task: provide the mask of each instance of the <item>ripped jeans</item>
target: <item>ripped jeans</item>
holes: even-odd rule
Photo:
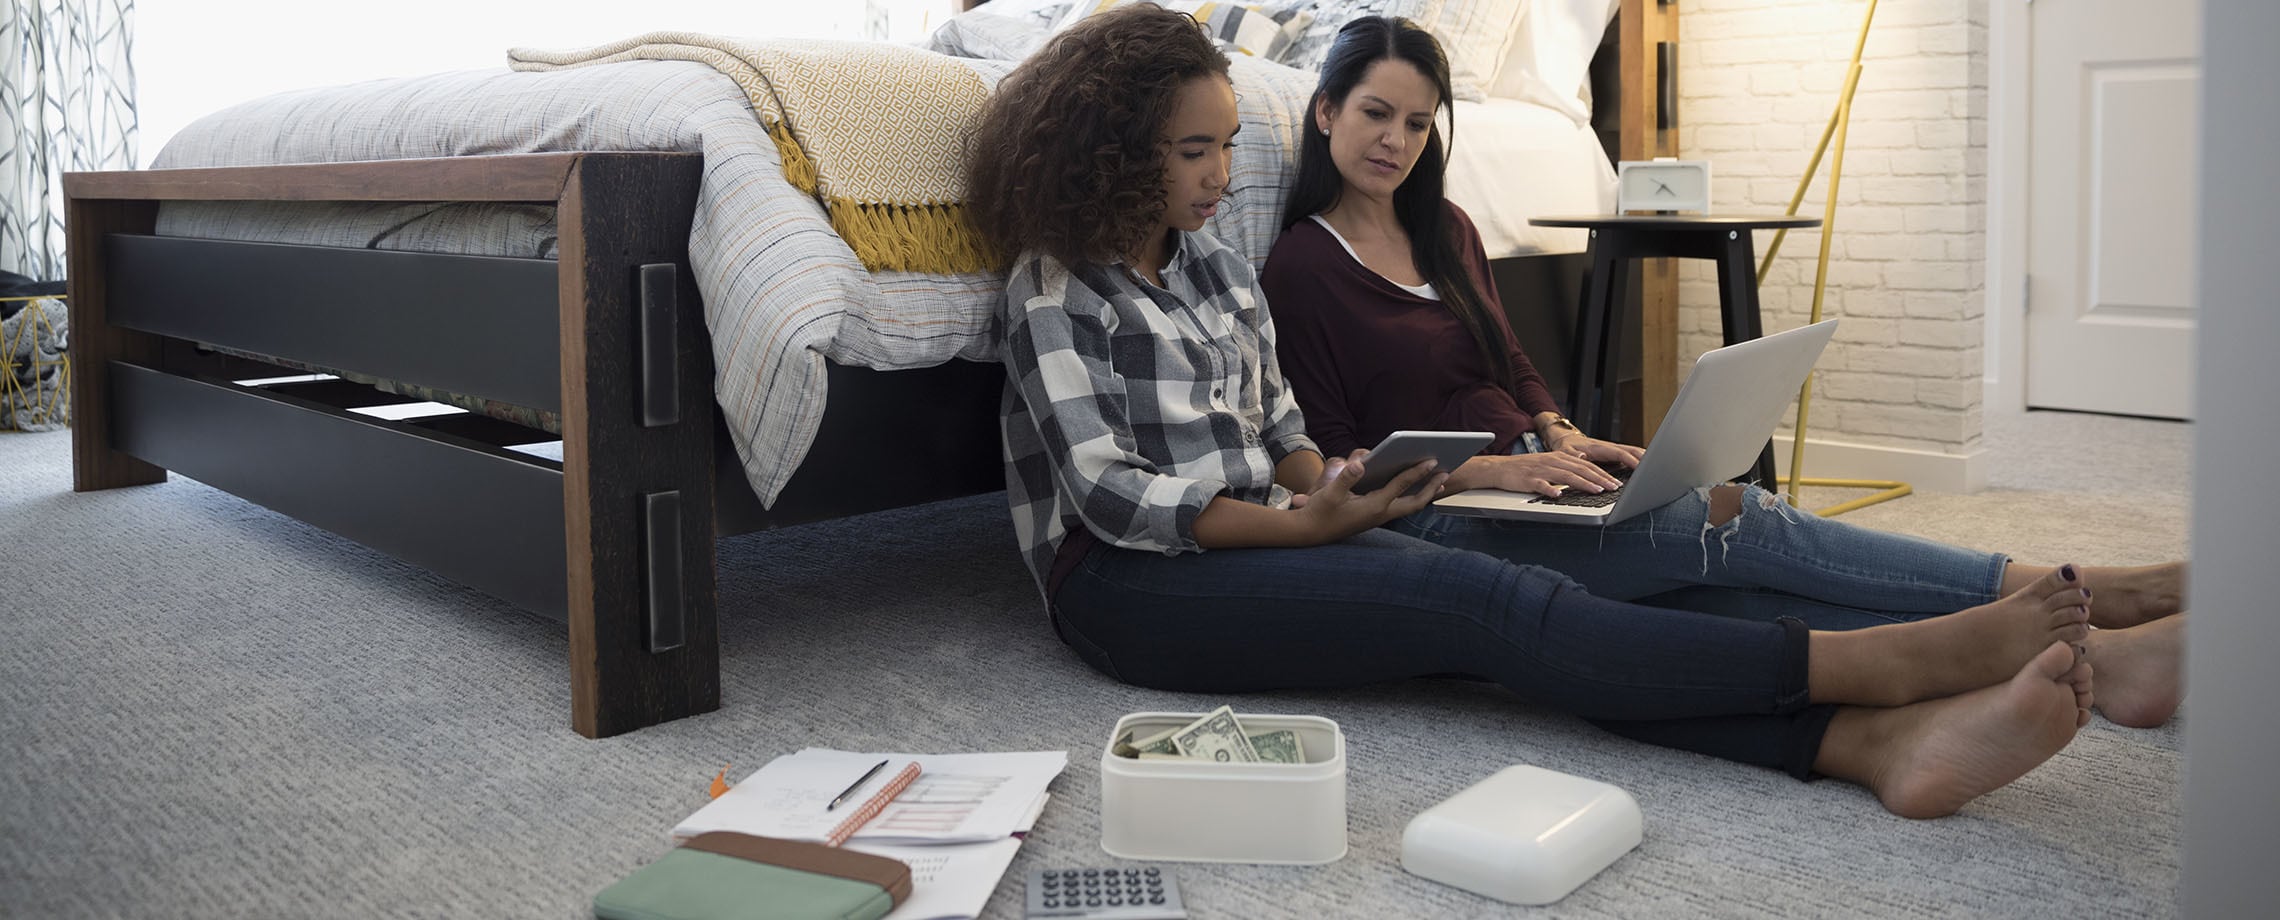
[[[1741,496],[1740,513],[1722,524],[1710,525],[1709,487],[1618,524],[1600,527],[1483,518],[1443,513],[1430,507],[1386,527],[1443,546],[1477,551],[1517,563],[1544,567],[1565,574],[1599,597],[1661,607],[1766,621],[1789,616],[1820,630],[1854,629],[1955,612],[1996,599],[2009,557],[1957,548],[1918,538],[1853,526],[1792,507],[1753,484]]]

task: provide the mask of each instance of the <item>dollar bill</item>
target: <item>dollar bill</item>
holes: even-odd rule
[[[1263,762],[1296,764],[1305,762],[1303,743],[1293,730],[1276,730],[1248,736],[1248,740]]]
[[[1171,733],[1178,730],[1174,727],[1140,739],[1134,740],[1129,732],[1120,738],[1115,748],[1115,752],[1118,756],[1135,757],[1142,753],[1176,754],[1177,750],[1169,741]]]
[[[1178,758],[1179,752],[1171,740],[1172,735],[1185,726],[1175,726],[1136,740],[1131,731],[1125,731],[1112,745],[1112,753],[1118,757],[1134,758],[1144,754],[1158,754]]]
[[[1304,744],[1294,730],[1278,730],[1252,734],[1243,731],[1239,716],[1233,713],[1231,707],[1224,706],[1187,725],[1171,727],[1137,739],[1133,731],[1127,730],[1112,742],[1112,753],[1118,757],[1156,760],[1187,759],[1241,762],[1305,763]],[[1199,740],[1194,742],[1194,754],[1183,751],[1175,740],[1182,732],[1225,723],[1214,722],[1225,710],[1225,717],[1242,736],[1256,757],[1248,761],[1232,751],[1238,749],[1223,738],[1217,745]],[[1222,750],[1230,752],[1228,757],[1218,756]]]
[[[1170,738],[1177,752],[1188,757],[1223,762],[1257,762],[1261,759],[1232,712],[1231,707],[1223,705],[1203,717],[1176,731]]]

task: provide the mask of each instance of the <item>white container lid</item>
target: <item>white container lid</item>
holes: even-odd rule
[[[1401,855],[1402,868],[1420,876],[1510,903],[1541,905],[1556,902],[1636,846],[1643,837],[1643,819],[1635,800],[1623,790],[1605,783],[1526,765],[1516,765],[1502,770],[1417,815],[1404,830]]]

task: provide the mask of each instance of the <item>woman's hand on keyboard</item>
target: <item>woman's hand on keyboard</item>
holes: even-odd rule
[[[1636,468],[1643,457],[1644,448],[1602,440],[1581,434],[1575,434],[1561,439],[1549,452],[1573,454],[1587,460],[1605,464],[1610,463],[1629,468]]]
[[[1562,451],[1511,455],[1483,455],[1470,458],[1451,475],[1447,488],[1451,492],[1477,488],[1492,488],[1516,492],[1532,492],[1555,496],[1570,488],[1597,494],[1620,486],[1620,482],[1599,465],[1579,454]]]

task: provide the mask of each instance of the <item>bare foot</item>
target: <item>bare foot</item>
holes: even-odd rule
[[[2132,628],[2094,630],[2085,643],[2100,676],[2096,705],[2109,721],[2128,727],[2149,728],[2166,724],[2184,699],[2183,666],[2185,615],[2157,619]]]
[[[1814,632],[1808,658],[1810,698],[1815,701],[1894,707],[1963,693],[2003,682],[2052,643],[2082,643],[2088,634],[2088,592],[2081,587],[2075,567],[2063,565],[2000,600],[1949,615],[1846,632]]]
[[[2104,629],[2119,629],[2171,616],[2185,610],[2187,569],[2184,561],[2134,567],[2085,567],[2082,571],[2084,581],[2097,597],[2092,604],[2092,624]]]
[[[2091,605],[2091,624],[2102,629],[2126,628],[2181,612],[2185,608],[2187,565],[2183,560],[2152,565],[2122,567],[2112,566],[2079,566],[2083,585],[2091,589],[2096,598]],[[2046,575],[2056,567],[2015,565],[2006,568],[2004,587],[2013,590]]]
[[[2068,744],[2088,715],[2081,707],[2091,699],[2091,665],[2066,643],[2053,642],[2007,682],[1959,695],[1891,709],[1846,707],[1832,720],[1816,768],[1831,775],[1854,780],[1871,789],[1888,810],[1903,817],[1922,819],[1951,815],[1973,799],[2022,777]]]

